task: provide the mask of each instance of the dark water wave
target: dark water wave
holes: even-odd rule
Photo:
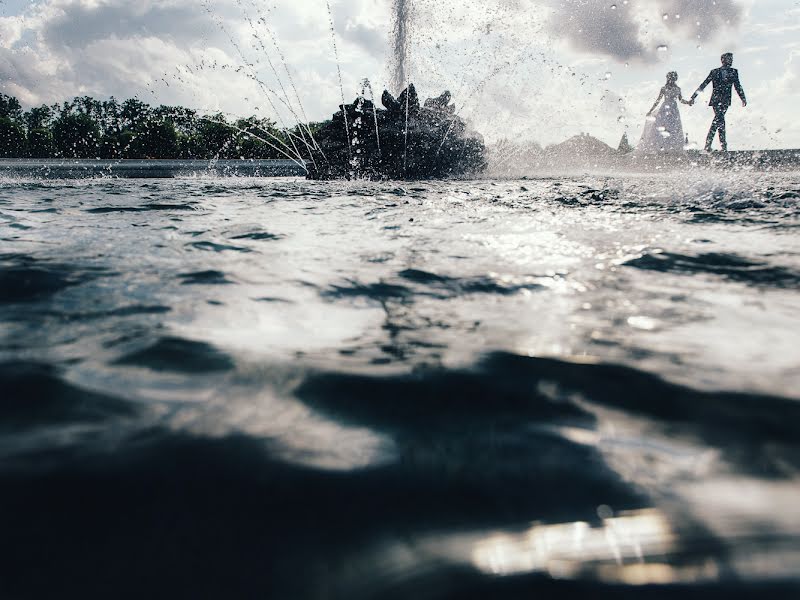
[[[396,283],[384,281],[368,284],[350,280],[346,284],[334,285],[323,293],[324,297],[335,299],[351,297],[364,297],[378,301],[416,297],[431,297],[441,299],[454,298],[470,294],[487,294],[510,295],[526,290],[540,290],[544,287],[534,282],[507,282],[496,280],[488,276],[466,277],[459,278],[444,276],[418,269],[407,269],[397,273]],[[403,285],[403,281],[413,285]]]
[[[37,311],[38,315],[46,317],[56,317],[64,322],[77,321],[99,320],[110,318],[135,316],[144,315],[160,315],[168,313],[172,310],[170,307],[157,305],[150,306],[146,305],[129,305],[105,310],[78,312],[56,311]]]
[[[97,207],[85,210],[85,212],[92,214],[124,213],[129,212],[170,211],[175,211],[196,210],[197,206],[193,203],[175,204],[150,203],[139,206],[109,206]]]
[[[267,232],[257,232],[247,233],[233,236],[230,238],[236,240],[243,239],[247,239],[257,241],[270,241],[282,239],[284,236]]]
[[[252,252],[252,249],[245,247],[224,244],[220,244],[208,241],[200,241],[198,242],[193,242],[187,245],[199,250],[204,251],[222,252],[229,251],[241,252],[245,253]]]
[[[0,381],[2,385],[4,398],[0,403],[0,429],[9,433],[47,426],[106,421],[121,417],[132,417],[138,413],[135,405],[112,396],[92,392],[78,388],[64,381],[56,368],[50,365],[35,363],[8,362],[0,364]]]
[[[114,364],[121,365],[143,367],[157,371],[169,371],[185,373],[202,373],[229,370],[233,368],[233,361],[225,354],[206,343],[173,337],[167,337],[158,340],[148,347],[128,354],[117,360]]]
[[[646,253],[639,258],[628,261],[624,265],[645,270],[688,275],[707,274],[720,276],[725,279],[750,285],[794,289],[800,287],[800,272],[790,268],[770,265],[766,263],[747,259],[733,254],[707,253],[691,256],[668,252]]]
[[[69,287],[79,285],[97,277],[109,274],[103,268],[84,267],[40,259],[24,254],[1,254],[0,259],[0,303],[15,303],[40,301]]]
[[[9,363],[0,368],[5,397],[1,404],[5,432],[22,432],[45,426],[105,422],[105,434],[78,438],[58,452],[18,452],[0,443],[6,457],[0,464],[0,526],[3,532],[2,588],[7,597],[33,598],[70,597],[93,598],[181,597],[408,598],[562,597],[566,594],[589,594],[594,597],[659,598],[679,594],[707,598],[789,597],[799,589],[790,581],[765,581],[756,586],[724,576],[691,584],[632,586],[596,583],[592,577],[561,581],[535,572],[503,577],[485,574],[468,562],[431,551],[430,541],[469,531],[524,531],[525,524],[582,521],[598,527],[597,504],[606,504],[621,512],[646,509],[657,499],[621,478],[595,448],[558,434],[558,426],[593,432],[599,424],[591,405],[620,408],[646,417],[653,427],[699,437],[732,458],[733,468],[748,470],[758,463],[764,477],[787,478],[787,470],[800,468],[797,431],[800,424],[800,405],[777,397],[700,392],[627,367],[595,365],[496,354],[471,368],[388,376],[309,372],[294,390],[293,398],[339,422],[354,423],[394,438],[399,454],[393,461],[372,467],[333,472],[283,460],[279,443],[240,433],[220,436],[198,434],[143,419],[136,426],[137,402],[79,389],[65,382],[51,366]],[[657,559],[674,565],[725,564],[732,544],[677,513],[671,517],[677,530],[691,531],[691,543]],[[226,361],[205,345],[172,338],[127,359],[126,363],[149,366],[158,364],[215,368]],[[752,548],[762,553],[772,542],[767,535]],[[610,553],[604,563],[609,571],[617,564]]]
[[[181,274],[179,276],[183,285],[224,285],[234,283],[230,280],[229,280],[223,272],[214,270],[206,270],[197,272]]]

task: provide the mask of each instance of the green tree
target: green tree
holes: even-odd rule
[[[14,121],[7,117],[0,117],[0,157],[5,158],[16,158],[24,156],[25,148],[25,133],[22,127]]]
[[[16,98],[0,93],[0,156],[28,156],[38,158],[58,156],[81,158],[101,157],[109,159],[132,158],[279,158],[283,156],[279,149],[289,142],[291,133],[299,139],[303,133],[297,127],[290,132],[277,129],[273,121],[253,116],[230,123],[222,113],[201,117],[193,110],[178,106],[159,106],[154,108],[135,97],[119,103],[114,97],[101,102],[89,96],[75,97],[58,105],[33,107],[24,112]]]
[[[73,113],[69,112],[60,116],[54,123],[52,129],[53,139],[57,153],[61,156],[73,158],[92,158],[98,155],[98,146],[101,136],[98,124],[86,113]]]
[[[146,122],[138,124],[130,145],[129,158],[158,158],[167,159],[179,157],[180,150],[177,132],[172,122],[152,115]]]
[[[153,109],[147,104],[136,98],[132,98],[123,102],[120,108],[119,115],[121,129],[127,129],[136,130],[138,125],[148,120],[152,115]]]
[[[29,131],[40,129],[48,129],[52,124],[54,113],[53,109],[45,104],[39,107],[34,107],[24,113],[23,119]]]
[[[111,159],[118,159],[123,157],[126,150],[129,146],[131,136],[127,136],[123,135],[123,127],[121,113],[121,107],[117,100],[113,96],[108,100],[101,103],[101,116],[99,124],[102,135],[99,145],[98,152],[102,158]]]
[[[50,158],[54,156],[55,152],[55,146],[52,133],[49,129],[41,128],[29,130],[27,138],[27,156],[34,158]]]
[[[3,94],[0,94],[0,118],[5,118],[16,122],[21,120],[23,114],[19,101],[14,97]]]
[[[198,122],[196,135],[192,136],[192,144],[193,158],[225,158],[230,154],[231,148],[235,148],[236,135],[234,130],[227,122],[223,114],[219,114],[200,119]]]
[[[236,150],[239,157],[251,159],[280,158],[285,158],[276,148],[285,149],[284,144],[288,141],[283,133],[276,129],[273,121],[252,116],[245,119],[241,119],[236,122],[237,134],[237,141]]]

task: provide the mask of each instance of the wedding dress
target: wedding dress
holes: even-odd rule
[[[674,85],[665,85],[661,91],[663,102],[654,115],[647,117],[644,130],[637,151],[646,153],[667,152],[683,152],[685,139],[678,105],[678,101],[682,98],[680,88]]]

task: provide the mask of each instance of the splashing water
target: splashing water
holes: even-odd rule
[[[327,2],[327,7],[330,23],[330,30],[333,50],[337,68],[338,78],[341,95],[342,107],[346,104],[342,79],[341,69],[336,41],[336,36],[332,10],[331,9],[330,2]],[[348,156],[351,159],[350,136],[349,126],[346,111],[343,109],[343,113],[345,130],[348,142],[347,146]]]
[[[380,139],[380,133],[379,129],[375,95],[371,83],[367,77],[362,82],[362,89],[361,94],[365,99],[368,90],[370,95],[369,99],[372,104],[372,115],[375,129],[378,152],[382,154]]]

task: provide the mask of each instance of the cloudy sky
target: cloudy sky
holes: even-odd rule
[[[422,96],[436,95],[449,88],[460,111],[490,142],[504,137],[552,143],[586,131],[615,146],[624,131],[635,143],[667,71],[676,70],[686,97],[718,63],[722,51],[733,51],[750,106],[735,103],[729,114],[731,148],[800,148],[800,124],[795,108],[800,94],[800,0],[405,0],[411,7],[410,73]],[[288,125],[299,119],[326,119],[341,101],[337,55],[345,97],[351,102],[367,77],[378,95],[389,82],[393,0],[0,0],[0,92],[17,96],[25,106],[62,101],[76,95],[138,97],[152,104],[176,104],[240,116],[258,114]],[[700,103],[683,110],[684,125],[692,141],[701,141],[711,119],[711,109]]]

